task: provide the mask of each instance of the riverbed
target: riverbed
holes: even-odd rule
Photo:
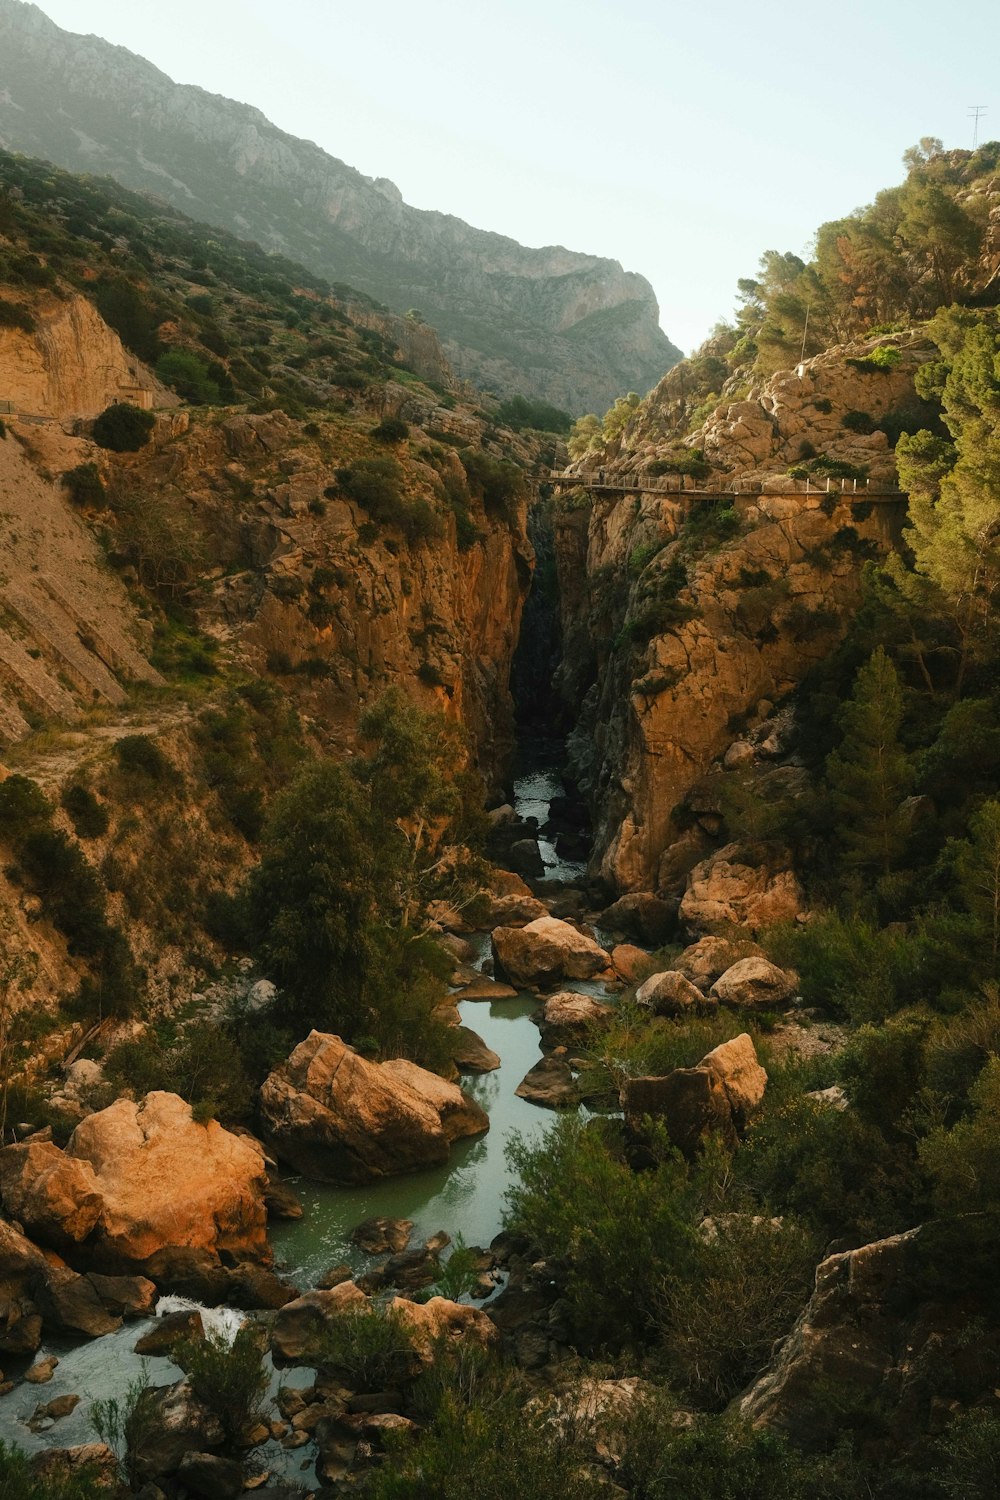
[[[505,1147],[515,1133],[528,1140],[539,1139],[552,1123],[552,1114],[517,1097],[514,1090],[541,1055],[538,1028],[529,1018],[539,1007],[538,997],[527,992],[496,1002],[462,1002],[458,993],[460,1017],[502,1060],[493,1073],[463,1079],[463,1086],[490,1115],[489,1133],[454,1144],[447,1165],[357,1188],[334,1187],[298,1178],[289,1179],[305,1210],[301,1220],[276,1223],[269,1228],[278,1270],[303,1291],[314,1286],[327,1269],[346,1262],[358,1274],[373,1261],[349,1242],[357,1224],[375,1215],[414,1220],[414,1243],[443,1230],[470,1245],[487,1246],[502,1226],[505,1193],[513,1178]],[[89,1407],[95,1398],[121,1397],[146,1370],[153,1385],[179,1380],[181,1373],[167,1358],[140,1359],[133,1346],[155,1320],[131,1321],[113,1335],[81,1343],[47,1339],[35,1359],[53,1353],[61,1360],[52,1381],[40,1386],[21,1384],[0,1401],[0,1437],[30,1451],[93,1441]],[[549,801],[564,790],[555,765],[547,761],[522,769],[514,784],[516,812],[544,823]],[[273,1442],[256,1454],[274,1475],[309,1481],[313,1460],[311,1447],[289,1453]],[[41,1434],[32,1434],[25,1425],[38,1405],[70,1392],[83,1398],[75,1411]],[[539,838],[548,878],[572,884],[582,876],[584,866],[559,858],[551,841]],[[235,1329],[246,1315],[227,1308],[202,1311],[207,1326]],[[489,959],[489,934],[476,934],[471,940],[477,949],[476,966]],[[312,1372],[282,1371],[284,1384],[309,1384]],[[590,993],[604,993],[600,983],[570,982],[566,987]],[[158,1310],[194,1305],[177,1298],[162,1298]]]

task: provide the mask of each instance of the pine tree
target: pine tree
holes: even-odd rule
[[[982,805],[969,822],[971,838],[959,847],[956,867],[963,899],[973,915],[980,919],[990,934],[991,950],[994,968],[1000,951],[1000,800],[989,800]]]
[[[910,761],[898,739],[903,713],[903,700],[898,675],[881,646],[858,672],[852,696],[842,712],[843,737],[840,747],[827,758],[826,775],[837,820],[837,836],[846,865],[856,870],[887,874],[902,852],[906,837],[906,818],[901,806],[914,780]]]

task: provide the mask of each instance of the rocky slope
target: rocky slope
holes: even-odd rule
[[[679,805],[733,742],[761,723],[838,640],[859,600],[861,561],[891,546],[903,517],[903,502],[873,503],[865,498],[867,475],[874,490],[895,486],[891,415],[917,407],[913,373],[933,352],[924,339],[907,334],[834,349],[763,383],[741,400],[725,402],[693,433],[678,432],[675,381],[663,381],[616,443],[577,464],[580,488],[565,487],[554,512],[565,648],[559,683],[566,702],[584,705],[571,744],[578,774],[591,799],[597,836],[595,862],[601,875],[617,889],[670,889],[698,857],[699,845],[684,829]],[[732,501],[683,499],[679,485],[734,489]],[[589,493],[600,472],[612,484],[661,486],[661,492]],[[675,471],[696,455],[702,476],[696,481]],[[885,368],[870,362],[874,348],[896,350]],[[860,474],[862,479],[829,479],[823,473]]]
[[[605,408],[622,389],[646,390],[679,355],[658,326],[658,308],[648,281],[613,262],[555,247],[528,250],[506,237],[477,230],[451,216],[409,208],[392,182],[365,177],[312,144],[285,135],[255,109],[173,82],[142,59],[95,38],[70,35],[52,24],[36,6],[16,0],[0,3],[0,141],[12,149],[46,157],[72,170],[105,173],[165,198],[186,211],[297,258],[312,269],[360,288],[400,312],[416,306],[441,332],[458,374],[500,394],[524,391],[574,411]]]

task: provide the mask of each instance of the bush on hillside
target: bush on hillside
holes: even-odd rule
[[[94,422],[93,439],[101,448],[120,453],[138,451],[147,444],[155,424],[155,419],[152,413],[123,402],[111,404]]]

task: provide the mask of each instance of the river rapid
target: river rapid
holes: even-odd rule
[[[505,1148],[515,1133],[528,1140],[541,1138],[553,1120],[550,1112],[516,1097],[515,1088],[541,1056],[538,1028],[529,1018],[539,1007],[538,996],[525,992],[502,1002],[459,1002],[462,1023],[478,1033],[502,1061],[494,1072],[462,1080],[462,1085],[491,1116],[488,1134],[454,1144],[447,1165],[357,1188],[334,1187],[300,1178],[287,1179],[303,1203],[303,1218],[269,1226],[278,1271],[305,1292],[331,1267],[345,1262],[358,1274],[374,1262],[350,1242],[351,1231],[361,1222],[376,1215],[414,1220],[413,1244],[442,1230],[470,1245],[487,1246],[502,1226],[505,1193],[513,1178]],[[0,1438],[30,1451],[94,1441],[90,1408],[95,1399],[123,1396],[144,1371],[153,1385],[167,1384],[180,1378],[182,1373],[169,1359],[137,1357],[133,1346],[156,1319],[130,1321],[112,1335],[77,1344],[51,1339],[29,1361],[11,1362],[7,1374],[15,1379],[25,1365],[52,1353],[60,1360],[52,1380],[42,1385],[18,1384],[0,1403]],[[514,778],[515,812],[543,824],[551,798],[564,793],[554,746]],[[314,1457],[312,1446],[292,1452],[272,1442],[254,1453],[274,1477],[309,1483]],[[75,1411],[41,1433],[32,1433],[26,1424],[37,1406],[69,1393],[82,1397]],[[559,858],[552,842],[538,839],[548,879],[572,885],[583,877],[585,866]],[[201,1309],[206,1327],[235,1329],[246,1315],[231,1308]],[[291,1386],[311,1384],[313,1372],[284,1369],[279,1382]],[[490,937],[486,933],[474,935],[477,967],[490,957]],[[159,1313],[196,1304],[166,1296],[158,1302]],[[572,981],[565,987],[603,995],[601,984]]]

